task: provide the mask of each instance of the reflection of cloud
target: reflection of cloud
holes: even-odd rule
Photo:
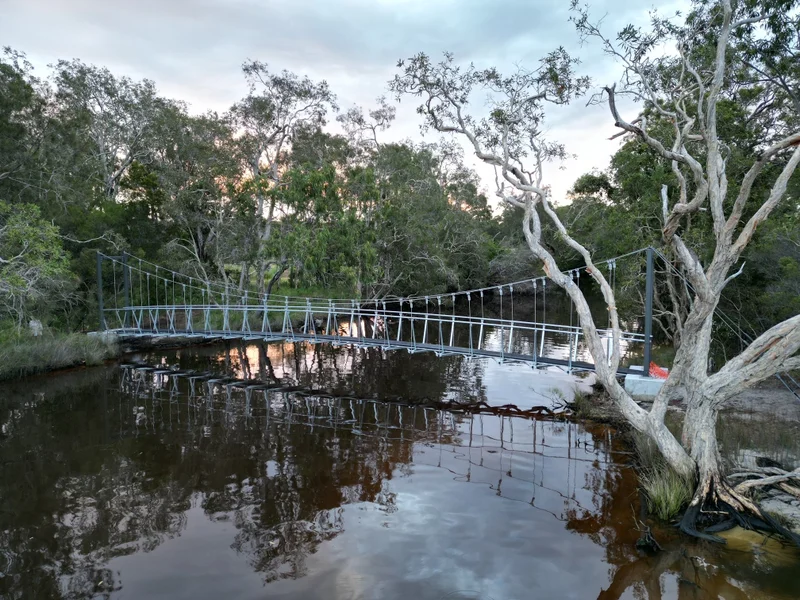
[[[487,397],[491,398],[493,405],[513,404],[522,410],[539,405],[552,406],[554,400],[559,399],[557,394],[562,394],[565,399],[569,400],[573,397],[575,389],[589,390],[585,380],[580,380],[556,368],[552,368],[539,372],[534,372],[530,366],[521,364],[499,364],[492,362],[491,367],[487,368],[483,382],[486,388]]]
[[[398,512],[388,518],[368,507],[348,506],[345,510],[345,534],[321,548],[316,559],[316,569],[322,572],[344,562],[337,576],[337,595],[324,596],[331,598],[443,598],[462,589],[484,597],[513,599],[531,597],[525,581],[536,580],[539,597],[590,597],[588,581],[606,581],[607,566],[603,560],[603,549],[583,537],[563,538],[563,524],[553,519],[540,519],[520,512],[518,503],[500,500],[487,488],[471,489],[463,483],[442,478],[439,468],[425,466],[418,470],[413,483],[406,479],[396,480]],[[350,593],[356,585],[368,591],[363,597]],[[583,570],[576,573],[574,567],[578,558]]]

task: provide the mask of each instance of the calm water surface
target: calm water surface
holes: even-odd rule
[[[558,420],[428,409],[430,401],[485,402],[491,405],[553,406],[579,382],[560,373],[534,373],[530,368],[481,360],[299,344],[195,348],[137,356],[127,362],[147,363],[158,369],[107,367],[37,378],[0,387],[0,596],[4,598],[335,599],[548,598],[800,598],[800,554],[762,536],[733,535],[728,548],[680,543],[669,528],[655,531],[666,550],[652,557],[638,553],[634,544],[639,534],[632,526],[641,504],[629,458],[612,428]],[[240,382],[256,379],[268,385],[246,387]],[[182,369],[182,377],[160,371]]]

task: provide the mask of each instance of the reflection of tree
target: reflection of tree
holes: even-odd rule
[[[592,511],[573,511],[569,514],[568,529],[586,535],[596,543],[606,549],[607,561],[611,564],[623,564],[635,558],[635,543],[639,535],[633,525],[634,510],[639,508],[638,483],[633,467],[616,469],[599,468],[588,471],[584,485],[593,492]],[[616,436],[611,436],[608,428],[602,425],[587,423],[585,428],[592,436],[597,446],[604,448],[608,453],[624,451],[624,446]]]
[[[168,357],[166,363],[185,369],[204,370],[243,379],[257,379],[270,384],[278,383],[325,391],[333,394],[386,399],[402,399],[408,401],[433,400],[437,401],[452,400],[462,403],[473,403],[487,400],[483,383],[484,362],[460,356],[447,356],[433,360],[430,353],[411,354],[403,350],[387,350],[380,348],[335,347],[329,344],[313,344],[306,342],[240,345],[236,344],[208,347],[196,353],[177,352],[174,357]]]
[[[6,394],[0,394],[0,417],[4,437],[0,446],[0,462],[3,466],[0,488],[3,504],[0,513],[0,544],[5,564],[0,567],[6,576],[0,580],[0,595],[5,598],[42,598],[107,596],[117,586],[114,575],[101,566],[115,556],[153,548],[166,537],[180,533],[187,498],[185,491],[158,472],[144,474],[130,457],[140,455],[147,449],[134,438],[110,444],[111,432],[118,429],[117,413],[107,405],[108,396],[96,399],[95,389],[108,387],[107,370],[98,370],[67,394],[40,392],[34,395],[30,402],[13,405]],[[63,578],[67,580],[65,589],[58,581]]]
[[[411,460],[413,445],[407,442],[434,434],[437,421],[426,422],[408,406],[401,410],[363,401],[334,402],[293,393],[264,392],[253,396],[251,413],[244,410],[244,391],[237,389],[202,397],[187,398],[188,381],[177,382],[147,371],[144,382],[125,381],[122,392],[115,391],[114,371],[98,370],[80,385],[46,387],[26,401],[31,391],[0,394],[0,461],[3,465],[0,488],[3,504],[0,513],[0,560],[0,595],[4,598],[73,598],[106,597],[120,584],[106,566],[114,557],[149,551],[185,529],[187,510],[197,502],[211,519],[229,518],[238,529],[232,545],[267,580],[304,575],[307,555],[343,530],[342,505],[369,501],[388,511],[395,511],[395,497],[389,486],[393,473]],[[197,385],[204,395],[209,388]]]
[[[633,587],[638,597],[650,600],[662,600],[662,587],[661,578],[666,573],[673,573],[678,579],[678,600],[692,600],[702,598],[722,598],[726,600],[746,600],[750,597],[746,592],[732,584],[713,570],[699,565],[684,551],[674,549],[662,551],[653,556],[645,556],[621,566],[616,571],[608,588],[600,593],[597,600],[615,600],[621,598],[628,589]]]

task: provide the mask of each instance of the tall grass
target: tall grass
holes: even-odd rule
[[[640,477],[640,482],[645,493],[649,512],[661,520],[670,521],[678,516],[691,500],[693,493],[693,489],[689,480],[667,467],[657,470],[641,472]]]
[[[98,336],[90,336],[78,333],[68,334],[51,333],[40,337],[34,337],[26,335],[4,336],[0,344],[0,381],[79,365],[96,365],[118,354],[118,348],[116,344]]]
[[[634,437],[638,461],[640,483],[646,497],[649,512],[660,520],[669,521],[677,517],[689,503],[694,493],[694,481],[678,473],[668,465],[655,444],[648,436],[635,432]]]

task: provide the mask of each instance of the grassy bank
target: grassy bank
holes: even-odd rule
[[[0,342],[0,381],[80,365],[96,365],[119,354],[117,345],[98,336],[94,337],[77,333],[69,334],[49,333],[43,336],[35,337],[24,335],[6,335]]]

